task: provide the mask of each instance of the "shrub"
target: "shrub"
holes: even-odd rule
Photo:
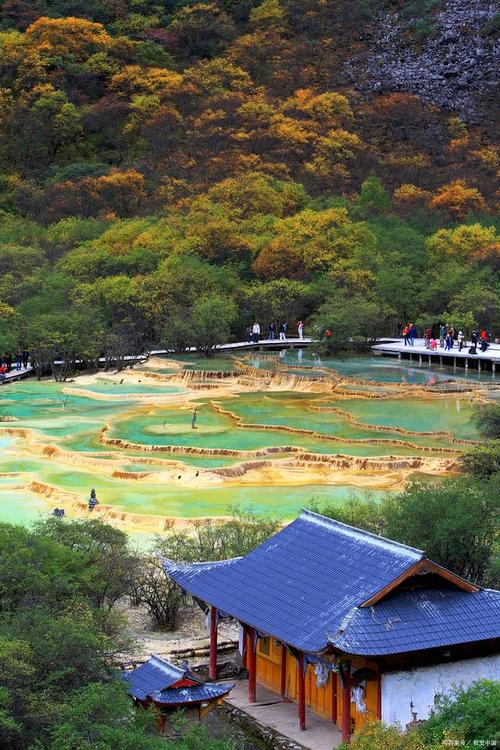
[[[418,733],[426,742],[439,743],[446,740],[446,735],[452,732],[462,735],[465,745],[479,744],[483,747],[495,747],[500,741],[500,681],[479,680],[466,689],[456,687],[450,695],[439,697],[433,714],[429,720],[419,728]]]
[[[500,471],[500,440],[491,440],[484,444],[476,447],[463,455],[461,462],[464,469],[471,474],[480,477],[489,477]]]
[[[137,569],[133,587],[134,603],[145,605],[157,629],[166,631],[175,630],[178,612],[181,600],[180,590],[172,580],[166,577],[159,559],[153,557],[143,558],[142,563]]]
[[[155,543],[156,550],[169,559],[186,562],[213,561],[228,559],[234,557],[243,556],[264,542],[279,529],[279,521],[260,516],[249,510],[236,506],[230,509],[231,519],[220,521],[194,521],[190,529],[172,532],[165,537],[157,537]]]
[[[500,438],[500,404],[492,403],[488,403],[488,404],[481,406],[475,413],[472,418],[473,421],[483,436],[487,438]]]
[[[436,485],[416,483],[399,495],[383,501],[384,514],[386,519],[385,533],[388,537],[425,550],[430,558],[465,578],[481,584],[491,561],[497,526],[496,520],[500,501],[497,482],[494,478],[489,482],[461,478],[447,481]]]
[[[405,734],[402,730],[397,727],[389,727],[379,722],[373,722],[366,725],[358,732],[353,737],[350,745],[342,745],[340,750],[384,750],[434,750],[430,746],[426,744],[422,738],[413,732],[409,734]]]

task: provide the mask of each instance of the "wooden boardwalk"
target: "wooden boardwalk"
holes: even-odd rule
[[[221,344],[214,347],[214,352],[229,352],[241,350],[246,351],[266,349],[272,350],[292,349],[306,347],[313,343],[313,339],[305,336],[302,340],[297,337],[282,340],[278,338],[272,339],[262,339],[258,342],[248,341],[233,342]],[[193,346],[182,352],[177,352],[172,349],[163,349],[153,350],[147,354],[133,355],[128,355],[123,357],[123,361],[127,362],[127,367],[135,364],[144,363],[151,356],[167,356],[182,353],[187,353],[196,354],[198,350]],[[0,376],[0,385],[11,383],[22,379],[34,374],[34,368],[29,364],[27,368],[23,368],[19,371],[14,368],[2,378]],[[99,365],[109,365],[109,359],[102,357],[98,360]],[[54,365],[63,365],[63,360],[55,360]],[[80,364],[79,359],[75,364]]]
[[[470,343],[463,347],[461,352],[459,352],[455,341],[453,349],[448,351],[439,347],[433,351],[426,348],[424,339],[415,339],[414,346],[405,345],[404,339],[400,338],[386,340],[372,347],[373,354],[396,357],[400,359],[407,359],[414,362],[423,362],[448,366],[490,371],[495,373],[500,362],[500,344],[491,344],[485,353],[477,347],[477,355],[468,354]]]
[[[296,337],[290,337],[280,340],[279,338],[271,339],[260,339],[259,342],[247,341],[243,341],[220,344],[214,347],[214,352],[229,352],[239,350],[268,349],[272,350],[299,348],[311,345],[315,341],[310,337],[303,337],[303,340]],[[171,350],[162,349],[164,350],[154,350],[150,352],[150,356],[164,355],[184,353]],[[197,353],[196,347],[191,347],[185,350],[185,353]]]
[[[34,372],[32,366],[29,364],[27,368],[22,368],[19,371],[14,368],[8,373],[4,374],[4,377],[0,376],[0,385],[15,382],[22,379],[26,378]]]

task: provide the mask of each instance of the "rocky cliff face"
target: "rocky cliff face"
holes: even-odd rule
[[[463,120],[472,124],[494,120],[498,93],[498,65],[500,46],[495,28],[498,24],[500,5],[484,0],[442,0],[433,15],[427,19],[429,30],[419,41],[409,39],[407,31],[408,19],[397,12],[379,12],[373,22],[367,40],[368,54],[346,61],[346,71],[356,89],[367,92],[383,92],[404,91],[414,93],[425,101],[456,112]]]

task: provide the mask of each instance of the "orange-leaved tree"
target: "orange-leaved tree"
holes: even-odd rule
[[[461,178],[440,187],[429,202],[430,207],[434,209],[444,209],[454,218],[461,220],[467,215],[468,211],[482,211],[486,209],[486,201],[478,189],[468,185],[466,181]]]

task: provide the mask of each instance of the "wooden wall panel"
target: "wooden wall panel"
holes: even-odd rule
[[[279,695],[281,679],[281,644],[272,638],[259,639],[257,650],[257,681]],[[305,685],[306,705],[312,712],[328,720],[332,720],[334,695],[334,677],[331,672],[326,686],[317,688],[313,664],[307,666]],[[366,681],[365,700],[367,711],[363,713],[358,711],[355,704],[351,702],[351,716],[354,721],[355,730],[359,729],[367,723],[377,719],[377,712],[379,681],[375,678]],[[286,696],[293,701],[297,701],[297,661],[287,650]],[[338,683],[337,691],[338,695],[337,706],[337,726],[341,727],[342,719],[342,694],[340,677],[336,676]],[[352,659],[352,671],[365,667],[376,669],[375,665],[363,659]]]

